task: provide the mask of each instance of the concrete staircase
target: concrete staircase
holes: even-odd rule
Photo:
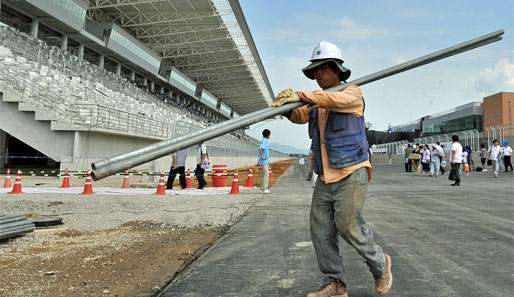
[[[24,102],[22,93],[6,86],[0,89],[0,129],[12,135],[57,162],[72,162],[73,158],[74,140],[74,131],[64,131],[56,129],[52,129],[52,126],[60,126],[64,124],[57,121],[56,116],[50,112],[42,109],[29,102]]]

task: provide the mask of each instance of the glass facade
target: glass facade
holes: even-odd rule
[[[448,133],[466,130],[471,130],[475,129],[479,131],[483,131],[483,115],[474,114],[459,118],[445,121],[437,122],[432,119],[423,123],[423,135],[426,136],[440,134]]]

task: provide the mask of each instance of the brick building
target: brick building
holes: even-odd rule
[[[500,92],[486,97],[485,97],[482,104],[483,116],[484,137],[506,138],[512,141],[514,138],[514,92]]]

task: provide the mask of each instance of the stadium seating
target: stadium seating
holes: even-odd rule
[[[50,46],[44,42],[7,26],[1,26],[0,31],[0,84],[14,88],[23,94],[23,102],[29,102],[38,108],[51,112],[60,121],[79,126],[89,126],[161,137],[184,134],[222,120],[220,116],[197,103],[172,97],[158,92],[152,94],[140,88],[126,79],[86,61],[79,62],[78,57],[55,46]],[[255,142],[242,131],[233,133],[237,138]]]

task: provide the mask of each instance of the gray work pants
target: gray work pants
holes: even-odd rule
[[[265,190],[269,188],[269,164],[261,164],[261,190]]]
[[[363,211],[368,185],[366,168],[360,168],[347,177],[337,183],[326,184],[319,179],[316,183],[312,199],[310,221],[311,238],[316,252],[319,268],[323,275],[323,285],[334,279],[343,280],[344,267],[339,247],[338,234],[362,256],[374,276],[379,276],[383,274],[384,270],[385,256],[382,248],[373,241],[373,231],[365,221],[363,215]]]

